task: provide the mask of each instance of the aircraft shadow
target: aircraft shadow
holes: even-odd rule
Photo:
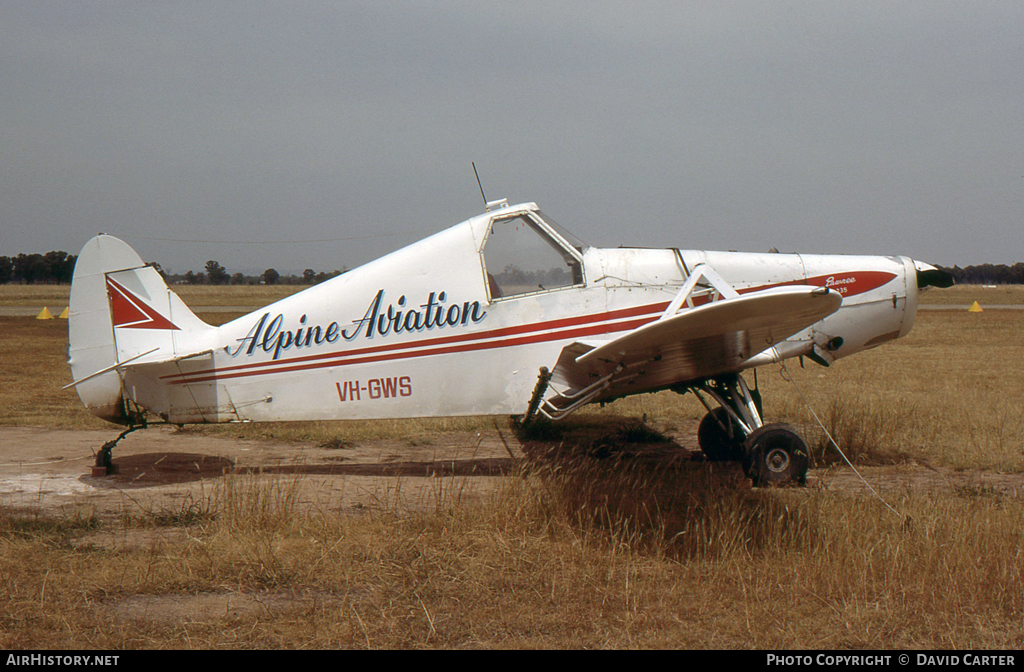
[[[95,487],[125,490],[195,482],[233,475],[362,476],[391,477],[476,477],[520,473],[541,479],[541,497],[575,523],[617,537],[643,538],[660,552],[680,559],[717,557],[741,550],[746,553],[811,543],[819,522],[768,491],[752,490],[738,463],[709,463],[675,443],[633,445],[587,442],[582,445],[560,442],[525,442],[521,459],[491,457],[477,459],[359,463],[280,464],[260,467],[238,466],[227,458],[194,453],[156,452],[114,458],[119,473],[104,478],[80,477]]]
[[[477,459],[367,463],[282,464],[265,466],[238,466],[227,458],[194,453],[158,452],[119,457],[113,460],[118,472],[103,478],[81,477],[96,487],[125,488],[142,488],[162,485],[187,483],[233,475],[276,474],[287,475],[417,477],[491,476],[504,474],[516,469],[519,461],[508,458],[481,458]]]

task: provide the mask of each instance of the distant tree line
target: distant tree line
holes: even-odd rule
[[[15,257],[0,256],[0,284],[67,284],[71,282],[74,266],[77,259],[77,255],[70,255],[63,251],[52,251],[45,254],[19,254]]]
[[[942,270],[951,274],[957,284],[1013,284],[1024,285],[1024,262],[1017,262],[1011,266],[987,264],[969,266],[962,268],[958,266],[951,267],[938,267]]]
[[[545,270],[526,271],[513,264],[509,264],[499,273],[495,274],[495,279],[502,285],[534,286],[541,287],[557,287],[570,284],[572,279],[564,268],[555,267]]]
[[[282,275],[272,267],[259,275],[246,275],[240,272],[231,274],[217,261],[211,260],[206,263],[204,271],[200,272],[189,271],[183,274],[166,273],[157,263],[149,264],[157,270],[168,284],[257,285],[261,284],[304,285],[313,285],[342,274],[348,269],[329,272],[318,272],[312,269],[305,269],[302,275]],[[45,254],[20,254],[14,257],[0,255],[0,284],[70,284],[77,256],[61,251],[52,251]]]
[[[163,271],[158,263],[152,264],[169,284],[254,285],[260,284],[313,285],[342,274],[348,269],[320,272],[306,268],[301,275],[282,275],[271,267],[259,275],[248,275],[238,272],[231,274],[216,260],[208,260],[202,272],[189,271],[183,274],[176,274]],[[19,254],[15,256],[0,256],[0,284],[67,284],[71,282],[77,256],[61,251],[51,251],[44,254]],[[952,275],[957,284],[1024,284],[1024,262],[1018,262],[1010,266],[1003,264],[986,264],[965,266],[938,267]],[[551,284],[555,286],[563,282],[564,269],[527,272],[511,265],[502,271],[500,279],[522,284]]]
[[[330,272],[318,272],[312,269],[305,269],[301,276],[291,274],[284,276],[271,267],[259,275],[246,275],[240,272],[229,274],[225,268],[215,260],[210,260],[206,263],[204,272],[189,271],[183,274],[176,274],[164,272],[157,263],[153,265],[168,284],[217,285],[314,285],[342,274],[348,269],[337,270]]]

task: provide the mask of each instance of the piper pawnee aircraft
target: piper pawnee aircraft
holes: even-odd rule
[[[151,422],[194,423],[477,415],[521,416],[521,422],[562,418],[584,405],[660,390],[694,393],[709,410],[698,431],[700,447],[710,460],[742,460],[747,474],[759,485],[803,481],[808,467],[807,445],[788,425],[763,423],[760,395],[743,381],[743,370],[802,356],[823,365],[906,335],[913,325],[921,287],[952,285],[951,277],[932,266],[905,257],[718,252],[676,249],[598,248],[585,245],[530,203],[510,206],[503,200],[488,203],[486,212],[344,274],[215,328],[201,321],[164,282],[158,272],[120,239],[101,234],[88,241],[77,260],[70,297],[69,361],[76,390],[88,411],[111,422],[129,426],[118,438]],[[97,467],[111,471],[114,440],[97,454]]]

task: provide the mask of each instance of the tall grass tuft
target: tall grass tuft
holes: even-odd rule
[[[566,523],[599,535],[614,545],[622,545],[667,559],[705,560],[737,554],[753,555],[790,550],[811,542],[811,526],[803,520],[805,514],[761,492],[751,491],[738,465],[695,462],[691,453],[684,451],[658,431],[641,422],[613,423],[600,433],[600,423],[577,420],[572,431],[566,430],[558,443],[526,444],[523,449],[529,456],[524,468],[534,486],[540,509],[550,515],[558,514]]]
[[[912,403],[898,401],[887,403],[876,400],[854,405],[839,397],[832,397],[827,400],[823,412],[818,416],[824,426],[805,423],[804,432],[809,441],[813,466],[821,466],[843,462],[839,450],[854,464],[895,464],[910,460],[910,453],[899,448],[903,443],[893,439],[911,431],[918,423],[918,411]]]

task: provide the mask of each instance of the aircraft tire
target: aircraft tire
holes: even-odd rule
[[[698,428],[698,444],[702,451],[709,461],[737,461],[742,459],[744,455],[744,441],[741,430],[734,424],[734,437],[729,437],[719,424],[719,420],[726,422],[731,421],[725,408],[717,408],[704,416]]]
[[[768,424],[756,430],[748,436],[745,443],[746,453],[744,466],[747,474],[757,486],[778,486],[790,484],[804,485],[809,464],[809,452],[803,439],[789,424]]]

